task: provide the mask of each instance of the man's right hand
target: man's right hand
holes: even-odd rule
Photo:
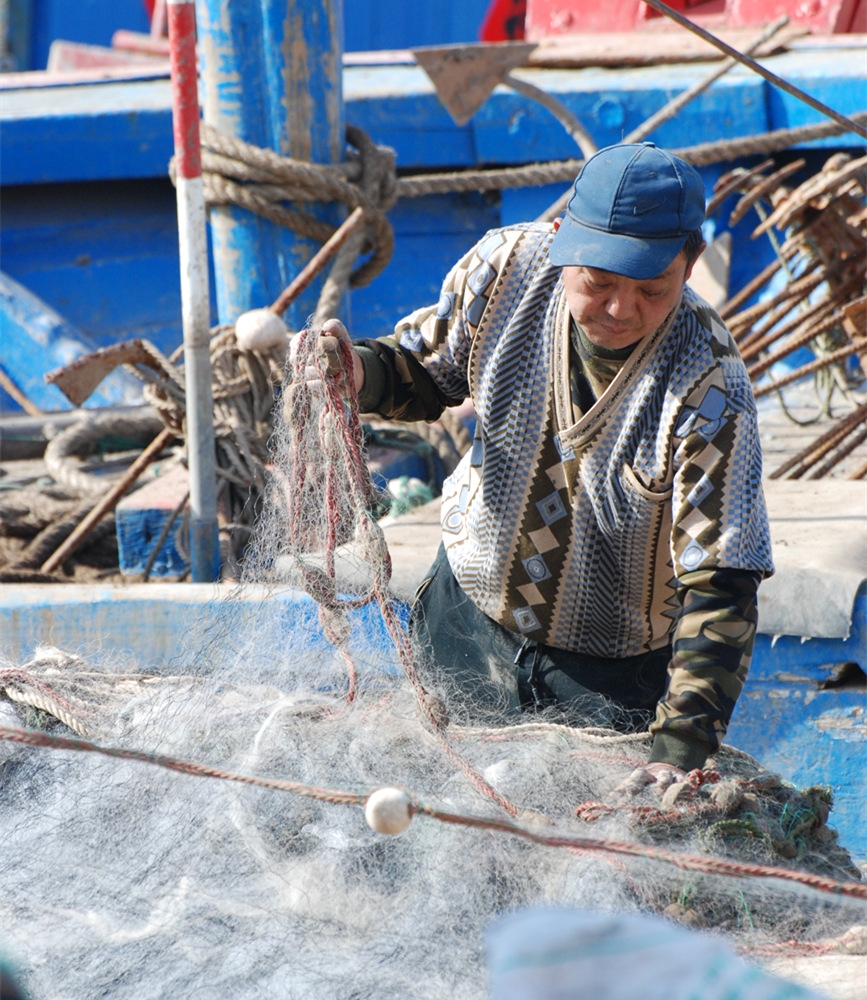
[[[348,393],[347,374],[344,370],[344,352],[341,345],[350,348],[352,361],[352,384],[356,392],[360,391],[364,381],[364,371],[362,362],[354,348],[349,334],[342,322],[336,319],[328,319],[321,327],[316,346],[318,365],[310,363],[305,367],[305,378],[311,382],[320,381],[320,372],[340,383],[344,394]],[[302,337],[310,335],[305,331],[294,336],[290,343],[290,361],[294,367]]]

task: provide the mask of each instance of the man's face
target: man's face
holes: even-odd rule
[[[684,286],[692,271],[692,264],[687,265],[686,256],[682,251],[662,273],[650,279],[632,279],[612,272],[585,266],[564,266],[563,283],[570,313],[592,343],[598,346],[611,349],[625,348],[637,342],[659,327],[680,299]]]

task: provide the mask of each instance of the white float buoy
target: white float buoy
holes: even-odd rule
[[[235,335],[239,347],[246,351],[256,350],[261,352],[287,345],[289,337],[288,329],[281,316],[266,307],[247,311],[239,316],[235,323]]]
[[[392,787],[385,787],[377,790],[369,796],[365,805],[365,818],[369,826],[375,831],[382,834],[393,835],[401,834],[409,827],[412,817],[410,797],[400,789]]]

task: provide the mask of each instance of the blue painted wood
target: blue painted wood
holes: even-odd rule
[[[96,345],[30,291],[0,271],[0,365],[17,386],[34,405],[43,410],[65,410],[73,407],[56,386],[44,383],[44,374],[52,369],[67,364],[94,349]],[[134,402],[138,388],[123,372],[117,372],[104,381],[99,389],[87,402],[87,406],[121,405]],[[0,397],[0,407],[5,408]]]
[[[355,338],[384,336],[391,333],[398,320],[419,306],[438,302],[442,280],[455,262],[485,231],[500,225],[500,214],[496,200],[477,194],[429,196],[398,201],[389,213],[395,236],[395,252],[387,268],[369,285],[352,291],[349,329]]]
[[[142,576],[151,561],[150,576],[156,579],[183,576],[190,571],[189,545],[179,544],[179,533],[187,534],[182,516],[175,517],[171,528],[166,528],[176,509],[188,498],[190,490],[190,475],[185,467],[177,466],[145,483],[121,499],[115,510],[115,523],[119,555],[119,567],[122,573],[129,576]],[[158,550],[154,551],[165,529],[167,533]]]
[[[120,28],[141,32],[149,32],[149,23],[145,7],[141,0],[32,0],[32,37],[29,64],[21,69],[44,69],[47,63],[50,46],[53,40],[58,39],[108,46],[115,31]]]
[[[475,144],[475,120],[463,127],[457,126],[442,106],[422,72],[414,67],[395,67],[398,75],[389,81],[390,72],[380,78],[377,71],[371,76],[366,70],[363,74],[364,85],[360,91],[352,87],[355,70],[344,71],[347,121],[363,129],[377,142],[396,150],[398,167],[404,169],[454,169],[480,164]]]
[[[599,148],[616,142],[708,72],[706,68],[685,65],[617,71],[594,69],[537,73],[515,72],[557,98],[581,121]],[[471,121],[475,129],[477,153],[481,161],[516,163],[529,161],[531,149],[538,162],[580,156],[579,148],[549,110],[506,87],[499,87]],[[655,142],[673,148],[695,144],[697,137],[708,133],[708,123],[713,122],[713,137],[720,139],[760,133],[768,128],[763,99],[764,82],[754,75],[733,81],[726,77],[649,136]]]
[[[153,180],[127,187],[119,183],[16,187],[5,189],[3,223],[0,233],[0,255],[10,276],[26,285],[78,329],[87,343],[102,345],[135,337],[149,339],[168,355],[182,343],[176,213],[173,190],[168,180]],[[401,200],[390,212],[397,250],[386,270],[371,285],[353,291],[348,325],[356,338],[390,334],[396,320],[421,304],[437,301],[443,275],[480,234],[500,223],[497,200],[477,193]],[[211,323],[218,321],[212,282]],[[18,409],[8,400],[3,400],[0,409]]]
[[[167,78],[126,83],[38,88],[4,91],[0,103],[0,175],[3,185],[165,176],[173,150],[170,83]]]
[[[172,514],[169,510],[159,508],[145,509],[117,509],[115,520],[120,570],[123,575],[142,577],[151,559],[152,552]],[[181,578],[189,572],[189,558],[179,551],[174,532],[170,530],[153,560],[148,577],[154,579]],[[180,528],[180,518],[174,522],[174,529]]]
[[[230,641],[233,634],[244,638],[259,622],[282,627],[289,642],[293,634],[303,634],[309,650],[332,648],[322,634],[317,603],[303,591],[245,587],[242,595],[234,585],[156,583],[58,588],[41,585],[4,585],[4,599],[0,604],[0,633],[4,638],[4,654],[11,662],[26,663],[40,644],[72,651],[103,649],[130,656],[143,671],[186,663],[197,642],[206,651],[207,636],[218,623],[221,635]],[[366,676],[403,675],[380,612],[374,604],[347,612],[354,629],[370,638],[371,647],[382,651],[380,657],[362,657],[357,665]],[[409,617],[407,605],[394,602],[399,619],[404,625]],[[232,656],[231,650],[223,649],[222,654]]]
[[[411,4],[390,0],[347,0],[344,5],[346,51],[382,50],[477,41],[480,27],[490,0],[464,0],[456,4],[446,4],[439,0],[416,0]],[[79,0],[75,3],[62,0],[11,0],[11,9],[26,42],[22,59],[16,63],[16,70],[45,69],[51,43],[55,38],[97,45],[110,45],[114,31],[121,28],[146,33],[149,29],[145,6],[142,0]]]
[[[867,109],[867,61],[864,50],[819,51],[814,59],[802,59],[805,53],[795,51],[782,54],[772,64],[769,59],[765,64],[784,79],[838,111],[848,115]],[[793,127],[819,120],[818,113],[793,96],[768,83],[766,102],[770,128]],[[851,56],[854,73],[840,72],[839,68]],[[863,139],[857,139],[857,144],[863,148],[865,144]],[[829,142],[825,141],[812,146],[827,146]]]
[[[219,0],[199,0],[197,11],[202,78],[200,89],[205,121],[232,136],[286,156],[325,164],[341,160],[345,146],[341,69],[339,0],[241,0],[231,5]],[[319,248],[316,242],[235,206],[222,206],[210,212],[219,321],[232,323],[242,312],[273,302]],[[314,308],[324,276],[308,288],[284,316],[289,324],[299,327]],[[336,205],[310,209],[335,224],[341,220]]]
[[[0,110],[0,158],[3,184],[164,175],[171,152],[170,90],[167,79],[114,84],[5,91]],[[575,156],[576,146],[559,123],[541,106],[502,87],[465,127],[456,126],[438,101],[425,74],[415,66],[346,67],[342,75],[347,120],[367,131],[376,141],[395,148],[400,169],[464,168],[492,163],[522,163]],[[521,71],[527,80],[557,95],[586,122],[598,144],[618,141],[623,134],[706,73],[706,64],[624,70]],[[675,148],[693,145],[707,137],[721,138],[748,135],[822,120],[818,113],[745,70],[734,70],[654,134],[658,142]],[[866,108],[863,54],[850,48],[830,53],[824,50],[789,53],[766,60],[768,67],[803,84],[812,94],[846,114]],[[812,143],[813,148],[865,147],[853,134]]]
[[[480,28],[491,0],[463,0],[459,3],[445,3],[440,0],[413,0],[412,4],[397,0],[346,0],[344,5],[346,32],[345,51],[396,49],[477,41]]]
[[[765,766],[799,787],[830,786],[835,800],[829,823],[838,830],[841,842],[862,864],[867,858],[867,800],[864,795],[864,780],[867,773],[867,689],[854,685],[824,690],[819,686],[831,678],[835,667],[850,661],[867,671],[867,587],[862,587],[854,603],[851,634],[848,639],[802,639],[794,636],[757,635],[750,672],[725,741],[755,756]]]
[[[91,342],[101,344],[138,337],[148,339],[168,355],[181,344],[178,237],[175,192],[167,177],[133,182],[17,186],[4,189],[0,252],[7,272],[59,312]],[[212,291],[212,319],[216,323],[216,301]]]

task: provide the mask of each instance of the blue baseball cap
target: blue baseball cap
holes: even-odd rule
[[[564,218],[549,250],[550,263],[559,266],[577,265],[598,268],[640,280],[654,277],[664,271],[681,250],[689,232],[700,228],[705,218],[705,189],[698,172],[687,162],[649,142],[637,144],[621,144],[603,148],[588,159],[577,176]]]

